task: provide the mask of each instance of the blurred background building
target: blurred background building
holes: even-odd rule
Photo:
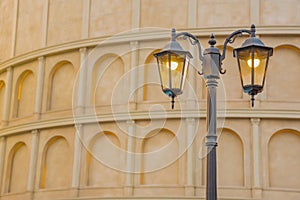
[[[176,99],[175,110],[170,110],[170,101],[161,91],[157,69],[153,53],[161,49],[170,38],[171,28],[175,28],[179,31],[188,31],[196,35],[205,48],[211,32],[216,35],[217,47],[221,48],[226,37],[235,30],[249,27],[253,22],[257,27],[257,34],[267,46],[274,47],[274,54],[270,61],[264,91],[257,98],[253,109],[250,105],[250,98],[242,92],[237,64],[232,55],[232,49],[240,45],[246,37],[236,39],[235,43],[228,47],[223,66],[227,71],[220,81],[218,97],[219,103],[218,190],[219,199],[234,200],[260,199],[265,200],[300,200],[300,65],[300,0],[98,0],[0,0],[0,193],[1,200],[84,199],[205,199],[205,134],[206,93],[203,80],[197,73],[202,65],[194,59],[188,75],[188,83],[183,95]],[[198,51],[183,40],[181,44],[197,55]]]

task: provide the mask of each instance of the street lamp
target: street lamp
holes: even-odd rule
[[[254,29],[251,33],[251,37],[246,40],[245,41],[240,48],[234,49],[234,57],[237,57],[238,65],[240,73],[241,81],[243,88],[244,92],[251,95],[252,108],[254,105],[254,96],[261,92],[262,92],[265,80],[265,77],[267,69],[269,58],[273,53],[273,48],[267,47],[263,44],[261,40],[255,37],[255,26],[251,27]]]
[[[188,38],[192,45],[198,46],[199,58],[202,62],[202,70],[199,74],[203,75],[205,80],[207,91],[207,134],[206,138],[207,154],[206,200],[217,200],[216,165],[217,128],[216,123],[216,91],[220,74],[224,74],[226,71],[222,69],[222,62],[225,58],[226,48],[228,43],[233,43],[237,37],[245,33],[251,35],[240,47],[233,50],[234,55],[237,59],[243,91],[251,96],[252,108],[254,105],[254,96],[263,91],[263,89],[269,58],[273,53],[273,48],[265,46],[261,40],[255,36],[256,29],[253,24],[250,30],[241,29],[234,32],[229,35],[224,42],[222,55],[219,50],[214,46],[216,43],[213,33],[209,41],[210,47],[204,50],[202,55],[201,46],[196,36],[186,32],[176,33],[175,29],[172,29],[172,35],[171,42],[166,45],[160,52],[153,54],[157,59],[158,66],[162,90],[167,95],[172,98],[172,110],[174,107],[174,98],[182,93],[184,83],[190,60],[192,56],[190,52],[184,50],[176,40],[179,37]]]
[[[184,51],[180,44],[176,40],[176,33],[174,28],[172,31],[172,40],[159,52],[155,54],[157,58],[158,65],[162,90],[167,95],[172,98],[172,110],[174,107],[174,98],[178,95],[182,94],[182,92],[184,85],[186,75],[189,64],[189,61],[192,56],[190,52]]]

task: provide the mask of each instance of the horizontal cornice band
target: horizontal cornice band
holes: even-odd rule
[[[19,65],[33,60],[39,57],[51,55],[63,52],[70,51],[77,49],[96,46],[100,44],[105,45],[124,43],[134,41],[145,41],[158,40],[165,39],[170,37],[170,29],[155,29],[157,30],[151,29],[139,30],[141,31],[133,30],[132,32],[116,35],[85,39],[60,44],[43,48],[38,49],[24,54],[16,56],[8,60],[3,61],[0,65],[0,72],[5,70],[7,67]],[[223,36],[228,35],[232,32],[238,29],[249,29],[249,27],[215,27],[213,28],[204,28],[182,29],[178,29],[178,31],[186,31],[191,33],[200,37],[208,37],[212,32],[216,35]],[[257,28],[257,34],[262,35],[300,35],[300,26],[262,26]]]
[[[168,111],[164,112],[158,111],[151,111],[151,114],[147,111],[142,111],[127,113],[104,114],[98,115],[90,115],[74,117],[61,118],[45,120],[36,121],[24,124],[9,126],[0,129],[0,136],[10,135],[33,130],[37,130],[55,127],[88,124],[102,122],[117,122],[137,120],[145,120],[180,119],[187,119],[191,118],[200,119],[205,119],[206,115],[206,110],[201,110],[197,111],[193,110],[178,111]],[[219,111],[218,116],[219,118],[236,119],[249,119],[253,118],[268,119],[281,119],[300,120],[300,111],[274,110],[252,109],[229,109],[225,111]]]

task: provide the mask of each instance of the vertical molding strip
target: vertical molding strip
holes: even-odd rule
[[[187,129],[187,148],[188,146],[187,153],[187,181],[186,179],[187,185],[185,191],[185,195],[188,196],[194,196],[195,194],[195,159],[194,144],[195,134],[196,136],[195,129],[195,119],[193,118],[188,118],[186,119]]]
[[[47,37],[48,27],[49,19],[48,21],[49,15],[49,0],[43,0],[43,7],[42,22],[43,22],[42,25],[42,34],[41,39],[42,37],[41,46],[42,48],[47,46]]]
[[[83,1],[83,5],[82,22],[82,34],[81,39],[87,39],[89,36],[89,31],[90,23],[89,25],[90,17],[90,11],[91,1],[89,0],[85,0]]]
[[[81,141],[83,129],[83,125],[81,124],[76,124],[75,127],[75,137],[74,154],[73,170],[72,183],[72,188],[77,189],[79,188],[80,184],[80,179],[81,163],[82,155],[81,157],[82,151],[82,146]]]
[[[14,8],[13,15],[14,13],[13,23],[12,40],[12,46],[11,53],[11,57],[14,57],[16,52],[17,38],[17,33],[18,23],[18,19],[19,15],[18,17],[19,5],[19,0],[14,0]]]
[[[188,79],[185,81],[188,81],[189,84],[185,84],[188,85],[188,95],[187,99],[188,103],[187,105],[189,109],[193,109],[197,108],[196,102],[197,102],[196,96],[197,92],[201,92],[200,91],[196,91],[197,88],[196,83],[196,78],[203,79],[195,72],[202,70],[200,69],[201,65],[199,60],[198,58],[196,59],[192,59],[188,70]],[[197,55],[199,54],[198,49],[194,46],[190,45],[189,51],[190,51],[192,55]]]
[[[80,51],[80,67],[78,71],[79,75],[78,78],[79,76],[77,91],[77,103],[76,108],[75,108],[79,115],[84,113],[85,104],[86,92],[85,94],[86,88],[86,76],[87,72],[86,68],[87,68],[86,64],[87,60],[87,48],[82,48],[78,51]]]
[[[12,68],[11,66],[7,68],[7,82],[6,80],[7,87],[5,91],[5,100],[4,104],[3,121],[3,125],[6,126],[8,125],[9,118],[11,105],[12,88],[13,74],[13,66]]]
[[[134,42],[130,42],[131,50],[131,60],[130,77],[130,92],[129,90],[130,97],[129,101],[132,102],[136,102],[137,100],[136,94],[137,94],[136,90],[137,90],[138,73],[138,69],[139,57],[138,59],[139,55],[138,49],[139,45],[140,44],[136,41],[132,41]]]
[[[192,109],[195,108],[196,99],[195,98],[196,90],[195,92],[196,86],[196,76],[197,74],[195,72],[200,70],[199,66],[200,68],[201,64],[199,62],[199,60],[197,56],[196,59],[192,59],[190,63],[189,71],[188,75],[189,87],[190,85],[188,92],[188,101],[187,106]],[[188,27],[191,28],[196,28],[197,26],[197,0],[189,0],[188,3]],[[194,46],[189,44],[189,51],[190,51],[192,55],[197,55],[199,54],[198,49]],[[193,68],[194,66],[194,70]]]
[[[188,5],[188,27],[191,28],[196,28],[197,26],[197,0],[189,0]]]
[[[6,137],[1,137],[0,140],[0,182],[1,186],[0,184],[1,195],[3,194],[4,184],[5,183],[4,178],[4,167],[5,161],[6,145]]]
[[[250,24],[254,24],[258,26],[260,25],[260,0],[249,0],[250,2]]]
[[[32,148],[30,160],[29,171],[28,179],[28,183],[27,187],[28,191],[33,192],[34,190],[35,185],[35,181],[37,165],[38,154],[39,138],[39,131],[37,130],[32,130]]]
[[[260,123],[260,119],[258,118],[251,118],[252,132],[252,142],[253,148],[252,146],[253,152],[252,151],[253,161],[253,179],[252,188],[253,186],[252,193],[252,197],[260,199],[262,196],[262,190],[261,179],[262,175],[261,170],[261,150],[260,146],[261,142]]]
[[[137,31],[140,27],[141,9],[141,0],[132,0],[132,13],[131,11],[132,15],[131,17],[132,23],[132,30],[133,32]]]
[[[44,83],[44,79],[45,63],[45,57],[39,57],[38,60],[38,70],[37,83],[36,98],[35,111],[36,119],[40,119],[42,111],[43,92]]]
[[[133,194],[134,178],[134,170],[135,172],[134,165],[135,167],[134,155],[135,143],[134,141],[136,128],[135,130],[135,121],[131,120],[129,120],[125,123],[127,123],[128,129],[127,151],[126,158],[126,169],[127,173],[126,174],[125,191],[125,195],[130,196],[134,195]]]

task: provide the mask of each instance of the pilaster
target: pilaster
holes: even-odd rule
[[[140,27],[140,20],[141,16],[140,18],[141,8],[141,0],[132,0],[132,29],[133,31],[137,31]]]
[[[259,25],[260,23],[260,0],[251,0],[250,3],[250,23],[252,24]]]
[[[195,129],[195,119],[193,118],[188,118],[186,119],[187,129],[187,148],[188,146],[187,153],[187,173],[186,171],[187,177],[187,181],[186,179],[187,184],[185,190],[185,195],[188,196],[194,196],[195,194],[195,178],[194,180],[195,174],[195,159],[194,144],[195,134],[196,136]]]
[[[80,115],[84,113],[85,103],[86,103],[85,100],[88,95],[86,93],[86,89],[87,85],[86,81],[87,79],[86,74],[87,76],[87,69],[86,65],[87,59],[87,48],[82,48],[78,51],[80,51],[80,68],[78,72],[79,73],[78,78],[78,82],[76,90],[77,92],[77,100],[73,102],[77,102],[75,105],[75,111],[77,115]]]
[[[82,150],[82,145],[81,141],[83,130],[83,125],[81,124],[76,124],[75,127],[76,130],[75,135],[74,154],[73,172],[72,181],[72,188],[76,190],[78,190],[80,185],[80,174],[81,168]]]
[[[7,126],[8,124],[10,112],[11,105],[12,87],[13,73],[13,69],[12,67],[8,67],[7,70],[7,78],[6,82],[7,86],[5,92],[4,110],[3,115],[3,126]]]
[[[125,123],[127,123],[128,129],[127,151],[126,166],[126,180],[125,185],[124,192],[126,196],[131,196],[133,195],[134,177],[134,166],[135,164],[134,157],[135,141],[134,143],[135,137],[135,130],[136,132],[135,125],[135,121],[131,120],[129,120]]]
[[[43,7],[42,22],[43,20],[41,32],[42,36],[41,35],[42,40],[41,43],[41,47],[46,47],[47,45],[47,37],[48,27],[49,7],[49,0],[43,0]]]
[[[42,108],[43,92],[44,84],[44,80],[45,62],[45,57],[39,57],[38,60],[38,70],[37,85],[36,96],[35,113],[35,117],[36,119],[40,119],[41,118]]]
[[[252,188],[252,194],[253,198],[260,199],[262,198],[262,193],[261,174],[261,150],[260,146],[261,142],[260,123],[260,119],[258,118],[251,118],[252,132],[252,146],[253,152],[252,150],[253,162],[253,171],[252,175],[253,179]]]
[[[139,60],[138,56],[139,56],[138,50],[139,44],[137,41],[132,41],[131,43],[130,41],[131,51],[131,60],[130,77],[130,81],[129,102],[132,103],[136,103],[137,101],[137,94],[138,84],[137,86],[138,80],[138,66]]]
[[[37,130],[32,130],[32,147],[30,159],[29,170],[28,181],[27,190],[32,193],[34,190],[35,184],[35,179],[37,170],[38,149],[39,145],[39,131]],[[30,194],[32,195],[34,194]]]
[[[197,0],[189,0],[188,5],[188,26],[189,28],[193,28],[197,27]],[[195,54],[194,54],[192,55],[197,55]]]
[[[83,39],[87,39],[89,37],[90,17],[90,12],[91,0],[84,0],[83,3],[82,24],[82,33],[81,38]]]
[[[13,17],[13,24],[12,37],[12,41],[11,45],[12,43],[11,53],[11,57],[14,57],[16,52],[17,33],[18,27],[18,20],[19,14],[18,16],[19,6],[19,0],[14,0],[14,4]]]
[[[4,182],[4,168],[5,160],[6,144],[6,137],[3,137],[3,135],[0,139],[0,181],[1,195],[4,187],[5,180]]]
[[[200,63],[199,59],[195,58],[197,59],[191,59],[190,64],[188,71],[188,77],[185,84],[186,85],[188,86],[188,94],[187,105],[188,109],[192,109],[196,108],[197,104],[196,106],[196,78],[202,79],[201,78],[201,77],[196,75],[198,74],[194,72],[200,71],[201,64]],[[195,46],[191,45],[190,46],[190,51],[192,55],[197,55],[199,54],[198,50]]]

